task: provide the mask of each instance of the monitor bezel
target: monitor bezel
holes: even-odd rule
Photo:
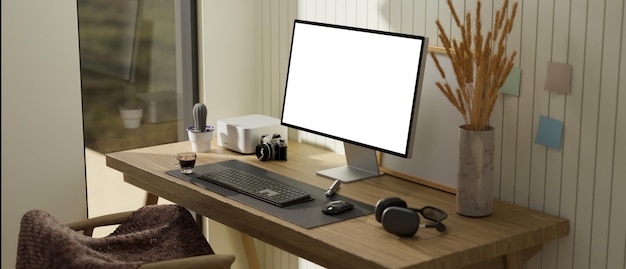
[[[417,121],[423,81],[423,76],[425,72],[425,68],[428,51],[428,37],[424,36],[378,30],[341,25],[318,22],[296,19],[294,21],[290,51],[289,64],[287,69],[285,89],[284,93],[283,106],[281,112],[281,125],[329,138],[378,151],[404,158],[410,158],[412,154],[415,141],[414,136],[416,132]],[[296,32],[296,28],[298,24],[306,24],[324,27],[336,28],[340,29],[392,36],[415,39],[421,40],[420,62],[417,75],[417,83],[413,98],[413,105],[411,113],[411,118],[406,139],[405,148],[404,152],[397,152],[383,148],[366,144],[346,138],[314,130],[308,128],[285,122],[283,118],[285,110],[286,97],[288,92],[289,73],[291,65],[293,42],[293,36]]]

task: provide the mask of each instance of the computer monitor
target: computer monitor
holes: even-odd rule
[[[347,165],[317,172],[319,175],[348,182],[374,177],[380,175],[376,153],[378,151],[410,159],[413,144],[425,62],[427,55],[428,41],[427,37],[299,20],[295,20],[294,24],[281,124],[288,127],[343,141]]]

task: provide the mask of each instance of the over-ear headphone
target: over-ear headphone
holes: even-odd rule
[[[426,206],[420,209],[412,208],[407,208],[407,203],[403,200],[397,197],[387,197],[378,201],[375,208],[375,212],[376,220],[383,225],[385,230],[393,234],[403,237],[410,237],[416,234],[419,228],[435,228],[440,232],[445,231],[446,227],[441,221],[447,217],[447,213],[442,210],[430,206]],[[434,222],[435,223],[420,223],[420,214],[425,218]]]

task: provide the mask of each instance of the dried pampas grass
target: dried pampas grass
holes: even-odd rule
[[[513,61],[518,52],[514,51],[507,57],[506,38],[511,31],[518,6],[518,2],[514,3],[510,16],[506,18],[508,10],[508,0],[504,1],[502,8],[496,14],[493,28],[484,37],[481,31],[481,1],[477,2],[475,25],[475,32],[472,32],[471,12],[467,13],[465,17],[465,25],[461,23],[452,3],[448,0],[447,2],[453,15],[454,21],[459,29],[462,37],[461,41],[449,38],[439,20],[435,21],[440,32],[439,37],[451,61],[459,88],[453,90],[447,80],[444,72],[434,52],[430,52],[444,81],[445,82],[435,82],[437,86],[450,102],[462,115],[468,130],[474,130],[479,131],[488,129],[490,117],[498,97],[498,92],[504,83],[513,66]]]

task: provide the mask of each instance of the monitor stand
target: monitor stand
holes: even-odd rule
[[[333,179],[342,181],[344,183],[349,183],[355,181],[376,177],[382,175],[379,169],[376,151],[371,149],[344,142],[344,148],[347,161],[347,165],[345,166],[338,167],[325,170],[321,170],[317,172],[318,175]]]

